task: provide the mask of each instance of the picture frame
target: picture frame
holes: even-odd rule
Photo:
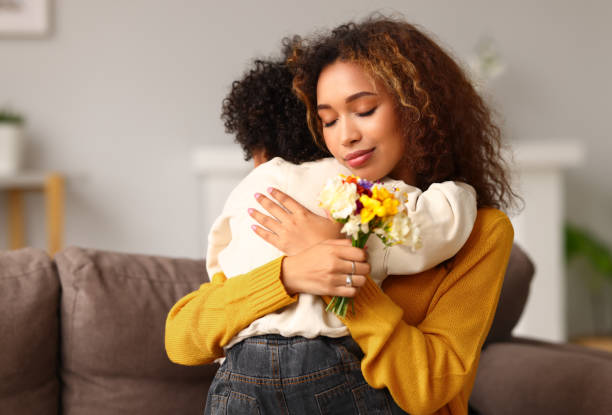
[[[50,18],[51,0],[0,0],[0,38],[15,37],[46,37],[50,32]]]

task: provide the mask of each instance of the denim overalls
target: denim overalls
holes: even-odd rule
[[[374,389],[366,383],[361,372],[360,363],[364,353],[350,336],[338,338],[320,337],[309,339],[299,336],[288,338],[273,334],[248,338],[230,348],[210,387],[204,415],[246,415],[250,414],[273,415],[282,414],[301,415],[332,414],[336,415],[371,414],[407,414],[394,403],[387,389]]]

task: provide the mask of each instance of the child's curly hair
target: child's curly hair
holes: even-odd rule
[[[235,134],[235,141],[241,145],[246,161],[252,158],[254,152],[264,151],[268,160],[278,156],[288,161],[297,164],[308,161],[312,161],[332,156],[327,150],[318,146],[312,139],[306,121],[306,108],[292,91],[292,82],[293,76],[285,62],[286,58],[291,51],[287,45],[290,40],[284,40],[284,58],[277,60],[255,60],[251,69],[246,72],[242,79],[233,82],[231,91],[223,101],[221,118],[224,122],[226,132]]]
[[[309,40],[294,39],[294,50],[289,62],[296,75],[293,82],[294,90],[306,106],[309,129],[317,142],[324,146],[321,125],[316,109],[316,91],[319,74],[328,65],[337,60],[357,63],[367,73],[381,80],[395,99],[400,122],[407,142],[407,159],[416,175],[417,186],[425,190],[432,183],[453,180],[466,182],[476,189],[478,207],[491,207],[502,208],[511,206],[515,197],[501,152],[502,146],[500,130],[494,123],[490,111],[458,64],[439,46],[421,31],[409,23],[375,15],[360,23],[349,23],[338,27],[329,34],[320,35]]]

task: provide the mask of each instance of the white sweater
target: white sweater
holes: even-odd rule
[[[339,174],[352,174],[349,170],[332,158],[296,165],[279,158],[274,158],[256,168],[232,191],[225,204],[222,214],[215,221],[208,237],[207,270],[210,276],[222,271],[228,278],[248,272],[284,254],[256,235],[250,227],[256,222],[246,213],[249,207],[258,207],[253,195],[257,192],[266,194],[269,187],[274,187],[290,195],[305,207],[317,214],[325,216],[325,212],[319,205],[318,196],[327,181]],[[384,179],[384,183],[392,184],[408,194],[406,205],[411,220],[420,230],[422,247],[415,251],[401,244],[386,248],[377,236],[368,239],[368,258],[371,268],[371,277],[379,286],[387,275],[401,275],[414,274],[430,268],[455,255],[470,235],[476,216],[476,195],[474,189],[467,184],[456,182],[434,183],[424,192],[417,188],[396,180]],[[302,293],[292,305],[258,319],[232,339],[226,348],[248,337],[265,334],[279,334],[285,337],[300,336],[311,338],[319,336],[338,337],[348,335],[348,330],[333,313],[325,312],[326,305],[319,296]]]

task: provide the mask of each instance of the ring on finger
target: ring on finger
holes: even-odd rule
[[[353,274],[347,274],[346,277],[346,286],[348,287],[352,287],[353,281],[352,276],[353,278]]]
[[[356,271],[356,266],[355,261],[351,261],[352,267],[351,275],[354,275]]]

